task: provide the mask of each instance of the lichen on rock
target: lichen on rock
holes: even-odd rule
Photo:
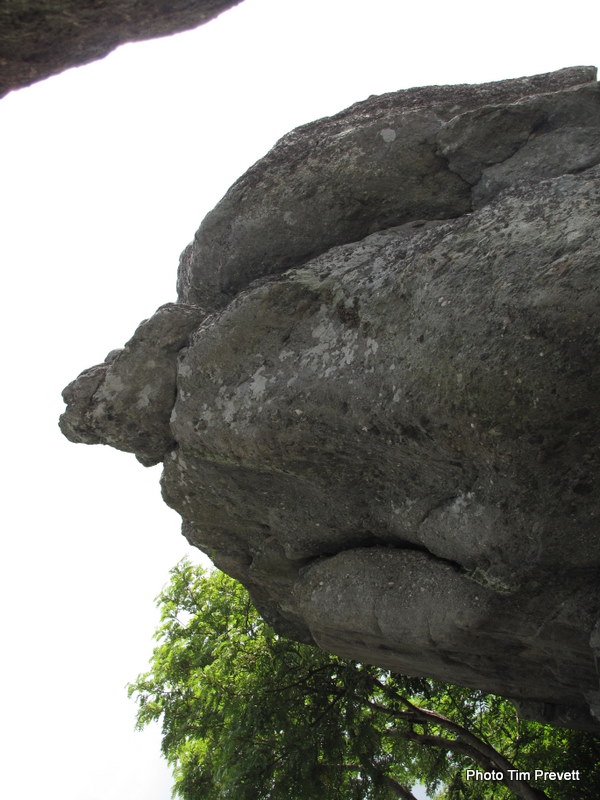
[[[599,513],[600,295],[598,212],[600,205],[600,93],[593,68],[579,67],[544,75],[478,86],[430,87],[370,98],[331,118],[304,126],[286,136],[238,181],[205,220],[182,258],[179,277],[180,303],[164,307],[138,330],[123,351],[84,373],[66,391],[62,429],[72,440],[104,442],[135,453],[146,464],[164,461],[162,487],[165,500],[183,516],[185,536],[248,586],[263,615],[283,633],[359,660],[512,696],[539,719],[591,729],[598,728]]]

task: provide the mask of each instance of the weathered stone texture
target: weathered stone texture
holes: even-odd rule
[[[280,631],[356,659],[519,698],[525,713],[559,723],[593,728],[600,717],[597,668],[600,616],[600,433],[597,422],[600,400],[600,287],[598,213],[600,206],[600,93],[592,68],[577,68],[543,76],[475,87],[434,87],[372,98],[328,120],[302,127],[286,137],[239,181],[204,222],[182,261],[180,288],[187,305],[163,307],[118,357],[81,375],[67,390],[63,430],[73,441],[104,441],[134,452],[147,464],[164,458],[163,495],[184,518],[184,533],[222,568],[247,583],[263,613]],[[176,332],[160,362],[171,325]],[[159,398],[142,408],[141,398]]]
[[[269,153],[242,176],[204,220],[193,241],[182,255],[179,274],[180,300],[221,307],[253,279],[293,267],[337,244],[358,240],[372,232],[415,220],[455,217],[471,210],[473,198],[489,200],[503,187],[525,177],[549,177],[593,164],[600,155],[597,87],[594,68],[583,67],[540,76],[484,85],[427,87],[370,98],[330,118],[308,124],[284,136]],[[499,174],[489,172],[495,164]]]
[[[186,343],[191,333],[205,315],[202,309],[181,304],[165,304],[151,318],[141,323],[134,335],[122,350],[111,351],[103,364],[90,368],[64,390],[63,396],[71,411],[70,415],[63,415],[60,422],[62,432],[71,440],[88,444],[103,443],[134,454],[146,467],[160,462],[168,450],[176,445],[169,429],[169,420],[175,399],[176,365],[178,352]]]
[[[139,3],[128,0],[3,0],[0,6],[0,98],[11,90],[23,87],[69,68],[81,65],[103,57],[118,46],[128,42],[164,36],[199,26],[237,3],[241,0],[145,0]]]

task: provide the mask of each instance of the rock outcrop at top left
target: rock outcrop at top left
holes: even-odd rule
[[[143,464],[163,462],[162,495],[182,516],[184,534],[220,567],[246,583],[265,618],[286,635],[365,662],[491,691],[519,700],[523,714],[560,724],[599,730],[600,584],[600,407],[600,93],[594,68],[576,67],[549,74],[475,86],[425,87],[372,98],[290,133],[240,178],[205,220],[181,258],[178,282],[181,302],[164,307],[141,326],[124,349],[81,375],[66,391],[62,429],[72,441],[103,442],[136,454]]]
[[[21,88],[70,68],[79,66],[104,57],[121,44],[169,35],[199,26],[240,2],[242,0],[178,0],[174,2],[159,0],[145,0],[139,3],[128,0],[76,0],[34,0],[3,0],[0,9],[0,98],[10,91]]]

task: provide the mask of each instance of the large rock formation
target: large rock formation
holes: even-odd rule
[[[600,92],[593,68],[580,67],[535,77],[478,86],[430,87],[376,97],[288,134],[238,181],[205,220],[182,258],[179,277],[180,303],[164,306],[119,350],[66,388],[62,430],[72,441],[104,442],[133,453],[146,465],[164,461],[163,497],[182,517],[186,537],[249,587],[260,609],[279,631],[334,652],[406,673],[427,675],[515,697],[532,717],[580,727],[600,728],[599,658],[600,654],[600,430],[600,264],[599,260]]]
[[[162,0],[145,0],[141,3],[126,0],[3,0],[0,10],[0,98],[8,92],[25,86],[71,67],[78,66],[103,57],[123,43],[168,35],[199,26],[242,0],[177,0],[166,3]]]

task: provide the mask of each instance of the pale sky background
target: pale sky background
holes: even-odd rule
[[[160,468],[144,469],[133,456],[105,448],[69,444],[57,428],[63,385],[129,339],[138,323],[163,303],[174,300],[177,258],[205,215],[237,177],[291,128],[337,111],[370,95],[419,85],[486,81],[539,73],[577,64],[597,64],[600,14],[596,1],[559,3],[523,0],[408,3],[395,0],[249,0],[196,31],[121,48],[105,59],[18,91],[0,101],[0,245],[3,358],[2,367],[3,479],[0,608],[2,614],[0,796],[12,800],[169,800],[170,774],[159,754],[159,730],[134,733],[135,705],[126,698],[125,685],[147,666],[158,616],[153,601],[176,561],[191,551],[179,533],[179,517],[162,503],[158,483]]]

